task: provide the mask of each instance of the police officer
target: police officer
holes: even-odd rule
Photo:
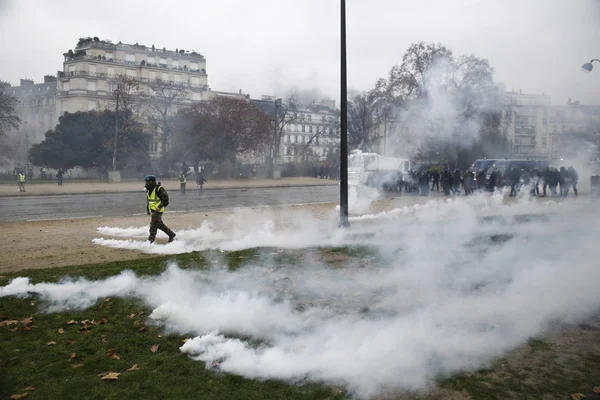
[[[151,175],[145,176],[145,186],[147,193],[147,214],[151,216],[151,220],[148,239],[150,243],[154,243],[158,228],[167,234],[169,238],[168,243],[172,242],[176,235],[173,231],[166,226],[162,220],[162,215],[169,203],[169,198],[165,189],[159,184],[157,184],[155,176]]]

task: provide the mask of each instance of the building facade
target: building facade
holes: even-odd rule
[[[311,161],[325,161],[329,152],[336,152],[340,145],[339,112],[335,109],[335,100],[324,100],[298,106],[294,119],[285,126],[280,149],[280,163]]]
[[[506,92],[503,97],[502,106],[502,126],[503,132],[511,145],[512,158],[521,159],[550,159],[552,155],[552,138],[550,134],[550,121],[551,97],[547,95],[524,94],[520,92]]]
[[[36,83],[31,79],[20,79],[20,86],[12,86],[8,83],[4,83],[4,90],[18,100],[16,107],[16,113],[23,122],[19,130],[8,132],[8,138],[15,147],[16,150],[15,159],[21,166],[25,166],[29,149],[31,145],[42,141],[46,132],[54,128],[58,119],[56,112],[56,95],[57,81],[54,76],[46,75],[43,83]]]

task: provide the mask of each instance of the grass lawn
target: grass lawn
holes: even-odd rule
[[[47,314],[36,297],[25,298],[5,297],[0,300],[0,399],[7,399],[14,395],[22,395],[32,399],[327,399],[345,399],[351,396],[342,389],[323,384],[251,380],[206,369],[204,363],[192,360],[178,350],[186,336],[167,335],[159,328],[145,324],[150,311],[139,300],[118,298],[102,299],[89,309]],[[508,358],[496,361],[489,369],[453,377],[439,382],[439,389],[426,396],[392,396],[385,399],[464,398],[484,399],[571,398],[571,394],[581,393],[590,398],[600,397],[592,388],[600,385],[600,350],[578,351],[574,348],[572,358],[565,361],[563,352],[557,357],[555,344],[541,339],[533,339],[525,346],[527,363],[517,365]],[[6,285],[12,277],[29,276],[33,283],[57,281],[65,275],[99,279],[117,274],[128,268],[139,275],[155,275],[163,271],[169,261],[177,261],[181,267],[204,268],[217,258],[227,263],[231,269],[241,268],[261,256],[262,249],[251,249],[243,251],[224,253],[213,252],[193,253],[175,256],[164,256],[141,260],[27,271],[0,278],[0,285]],[[343,257],[360,259],[374,255],[368,247],[344,247],[280,253],[276,258],[283,265],[293,265],[300,255],[309,251],[332,260],[332,267],[339,267]],[[595,338],[600,333],[590,331]],[[105,379],[118,375],[116,379]]]

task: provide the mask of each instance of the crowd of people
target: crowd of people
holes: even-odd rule
[[[517,196],[520,191],[527,190],[530,196],[568,196],[572,187],[574,195],[578,195],[577,185],[579,178],[577,171],[571,166],[567,168],[563,167],[558,168],[548,167],[540,170],[536,169],[520,169],[513,166],[504,171],[497,168],[481,169],[477,170],[469,168],[463,171],[457,169],[453,171],[449,168],[433,168],[429,169],[425,168],[400,173],[394,181],[384,184],[384,190],[427,196],[431,190],[440,191],[440,186],[444,195],[470,195],[478,191],[494,191],[506,187],[510,188],[510,196]]]

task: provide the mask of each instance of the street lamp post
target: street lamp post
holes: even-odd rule
[[[118,123],[119,101],[119,97],[121,93],[119,89],[115,89],[113,93],[116,97],[116,101],[115,124],[115,131],[113,147],[112,167],[112,171],[109,178],[109,181],[114,182],[120,182],[120,175],[116,168],[116,163],[118,143]]]
[[[587,72],[591,72],[593,69],[593,62],[599,62],[600,64],[600,60],[598,59],[593,59],[588,63],[586,63],[582,65],[582,69]]]
[[[346,13],[345,0],[341,0],[341,102],[340,109],[341,113],[340,164],[340,227],[349,227],[348,212],[348,170],[347,115],[347,80],[346,57]]]

